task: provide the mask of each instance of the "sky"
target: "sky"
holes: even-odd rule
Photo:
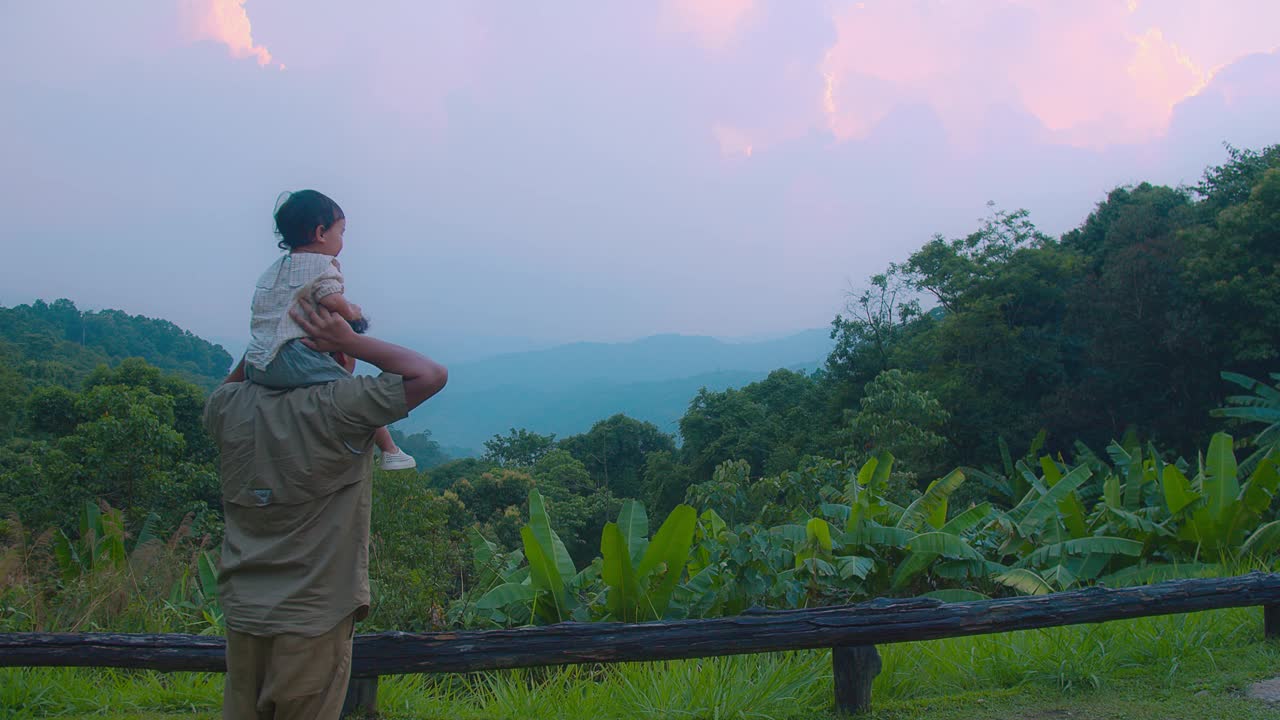
[[[936,235],[966,235],[994,207],[1027,210],[1042,230],[1057,235],[1079,224],[1112,187],[1144,181],[1189,185],[1225,156],[1223,142],[1256,149],[1280,140],[1280,3],[1273,0],[828,0],[658,0],[624,3],[564,0],[549,3],[296,0],[8,0],[0,27],[0,245],[0,305],[69,296],[84,308],[113,308],[169,319],[201,335],[232,344],[246,335],[253,280],[277,256],[270,212],[280,191],[311,187],[333,196],[349,216],[343,260],[348,296],[370,314],[375,332],[445,354],[582,340],[619,341],[662,332],[750,338],[827,325],[865,280]]]

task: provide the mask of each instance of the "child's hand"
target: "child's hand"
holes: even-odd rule
[[[290,309],[290,315],[308,336],[300,340],[306,347],[319,352],[339,352],[347,350],[358,337],[346,320],[339,315],[320,305],[313,304],[307,298],[301,298],[295,306]]]

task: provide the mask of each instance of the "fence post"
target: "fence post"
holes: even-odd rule
[[[845,646],[832,648],[832,662],[836,711],[842,713],[861,713],[870,711],[872,684],[875,677],[880,673],[882,665],[880,656],[874,644],[866,646]]]
[[[1270,640],[1280,640],[1280,605],[1263,605],[1264,617],[1264,638]]]
[[[351,678],[348,687],[341,714],[341,718],[354,717],[372,718],[377,716],[377,696],[378,676],[369,677]]]

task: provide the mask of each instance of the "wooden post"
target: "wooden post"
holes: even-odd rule
[[[1268,640],[1280,640],[1280,605],[1263,605],[1264,617],[1264,637]]]
[[[377,696],[378,676],[350,679],[346,696],[341,714],[341,718],[372,718],[377,717]]]
[[[881,672],[882,665],[880,655],[874,645],[836,647],[832,648],[832,661],[834,681],[835,703],[837,712],[850,714],[869,712],[871,708],[871,695],[873,679]]]

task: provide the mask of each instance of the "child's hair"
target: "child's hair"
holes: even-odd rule
[[[342,210],[335,201],[315,190],[306,189],[293,192],[282,193],[278,199],[274,216],[276,227],[276,234],[279,238],[278,247],[287,250],[306,245],[312,242],[312,234],[317,226],[327,229],[345,216]]]

